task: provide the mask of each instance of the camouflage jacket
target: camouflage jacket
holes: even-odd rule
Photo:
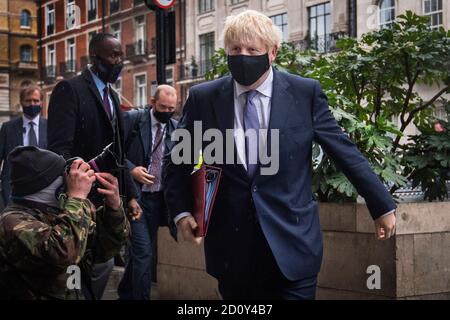
[[[66,284],[69,276],[68,271],[69,266],[77,265],[82,266],[81,272],[89,274],[93,263],[104,262],[115,256],[126,242],[129,232],[129,224],[123,209],[115,211],[107,207],[99,207],[94,214],[92,203],[88,200],[83,200],[72,198],[67,198],[61,202],[60,210],[33,202],[23,203],[15,203],[5,208],[4,213],[0,215],[0,299],[69,299],[76,298],[81,294],[76,290],[69,290]]]

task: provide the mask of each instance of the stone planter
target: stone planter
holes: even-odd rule
[[[324,254],[322,266],[318,281],[317,299],[450,299],[450,202],[439,202],[427,203],[401,203],[397,210],[397,236],[386,241],[376,241],[374,234],[374,225],[364,204],[320,204],[320,216],[324,241]],[[203,248],[181,241],[177,244],[170,236],[166,228],[160,228],[158,242],[158,294],[161,299],[219,299],[216,280],[209,276],[204,270]],[[380,269],[381,288],[370,290],[367,286],[367,279],[372,275],[367,273],[367,267],[377,265]]]

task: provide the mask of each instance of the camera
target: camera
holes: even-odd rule
[[[117,154],[113,151],[114,143],[110,143],[110,144],[106,146],[100,154],[96,156],[92,159],[87,162],[90,166],[96,173],[101,172],[106,172],[116,176],[119,176],[119,171],[127,167],[121,165]],[[95,191],[100,187],[97,181],[93,183],[89,199],[97,206],[103,201],[103,197]],[[64,173],[68,174],[71,166],[74,161],[78,159],[84,160],[80,157],[74,157],[67,160],[65,166]],[[59,191],[64,193],[64,190]]]

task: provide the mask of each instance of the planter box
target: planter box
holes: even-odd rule
[[[396,236],[386,241],[376,241],[374,233],[374,224],[364,204],[320,204],[320,216],[324,241],[324,254],[322,266],[318,281],[317,299],[450,299],[450,202],[425,203],[404,203],[399,205],[397,211],[397,227]],[[203,248],[181,241],[177,244],[169,235],[167,228],[160,228],[158,237],[158,292],[161,299],[220,299],[216,280],[205,273]],[[367,272],[367,268],[373,264],[380,268],[381,289],[367,289],[367,279],[371,276]]]

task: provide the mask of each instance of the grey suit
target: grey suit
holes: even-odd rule
[[[3,164],[1,174],[0,174],[2,193],[2,200],[5,205],[9,203],[11,190],[10,185],[10,167],[7,158],[8,154],[17,146],[23,145],[23,121],[22,117],[19,117],[6,122],[4,122],[0,130],[0,164]],[[47,120],[41,117],[39,120],[39,148],[47,148]]]

